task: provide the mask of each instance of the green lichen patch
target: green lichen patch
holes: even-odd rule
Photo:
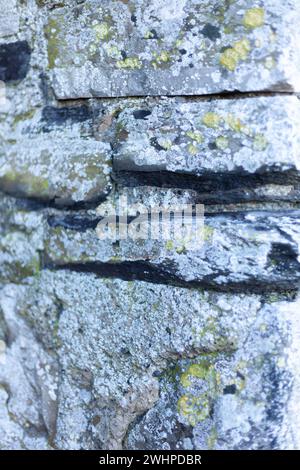
[[[216,371],[214,365],[210,360],[203,358],[199,358],[199,360],[189,365],[185,372],[180,376],[180,383],[184,390],[184,394],[179,399],[177,405],[179,414],[193,427],[210,416],[213,401],[218,393],[219,383],[218,373]]]
[[[209,415],[209,402],[205,394],[196,397],[185,395],[181,396],[178,402],[178,410],[181,415],[186,419],[189,424],[194,427],[200,422],[206,419]]]
[[[48,23],[45,28],[45,34],[47,41],[48,64],[50,69],[54,68],[56,65],[56,59],[60,56],[61,52],[61,48],[63,44],[61,37],[61,30],[62,26],[59,20],[54,17],[49,19]]]

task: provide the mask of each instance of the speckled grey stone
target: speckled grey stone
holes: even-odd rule
[[[124,448],[135,449],[223,449],[299,449],[299,418],[295,412],[299,393],[299,381],[292,379],[297,368],[295,360],[299,345],[299,329],[296,311],[299,305],[299,297],[295,302],[277,301],[262,305],[257,310],[255,320],[251,324],[248,336],[239,349],[225,353],[213,354],[207,352],[189,359],[179,361],[166,373],[161,376],[161,395],[154,407],[132,426],[128,433]],[[220,305],[224,308],[223,298]]]
[[[32,331],[23,319],[17,313],[18,304],[24,298],[25,290],[24,286],[18,286],[11,284],[0,290],[0,311],[4,318],[7,329],[7,335],[0,345],[0,428],[1,432],[0,443],[0,448],[6,450],[51,449],[51,437],[54,431],[57,411],[57,363],[55,358],[46,352],[36,340]]]
[[[17,0],[0,0],[0,37],[5,37],[17,33],[19,28],[19,15],[17,5]]]
[[[42,347],[57,354],[60,366],[58,413],[55,430],[55,446],[64,449],[94,448],[117,449],[123,447],[148,449],[217,448],[297,448],[299,444],[298,414],[294,412],[298,402],[299,386],[298,373],[299,333],[298,320],[299,300],[288,294],[264,296],[244,294],[236,295],[204,292],[199,290],[116,280],[100,279],[93,274],[42,271],[40,278],[28,279],[27,287],[8,285],[1,293],[1,304],[5,309],[6,318],[12,318],[20,325],[20,316],[25,318]],[[51,331],[53,344],[51,348],[47,340]],[[45,383],[54,398],[51,382]],[[19,299],[16,306],[11,297]]]
[[[107,236],[101,225],[81,231],[60,224],[50,227],[45,248],[46,258],[50,266],[62,266],[96,272],[102,275],[106,272],[122,277],[125,271],[127,277],[132,270],[139,279],[152,279],[195,284],[206,287],[239,289],[243,286],[254,289],[288,288],[292,282],[296,288],[300,280],[299,258],[299,211],[279,212],[250,211],[205,216],[203,225],[199,224],[198,231],[192,231],[191,238],[183,236],[177,228],[174,233],[157,239],[148,237],[148,219],[142,220],[140,231],[146,234],[143,240],[139,234],[136,240],[130,234],[130,229],[135,236],[138,227],[130,226],[129,218],[128,237],[119,239],[114,229],[114,219],[107,219],[111,229]],[[185,198],[183,194],[176,199],[176,191],[172,200],[165,190],[151,194],[151,188],[140,188],[146,203],[143,214],[148,214],[148,207],[157,212],[161,209],[167,210],[174,204],[191,203],[192,196]],[[114,206],[104,202],[98,209],[99,214],[113,215]],[[169,216],[162,221],[161,234],[170,227]],[[154,216],[150,230],[157,228],[157,221]]]
[[[9,198],[4,199],[3,210],[7,217],[2,229],[1,247],[3,260],[1,274],[3,280],[20,280],[39,271],[43,265],[57,269],[70,269],[94,272],[103,275],[119,277],[125,279],[138,279],[158,282],[200,286],[213,288],[238,290],[249,289],[255,291],[288,289],[292,283],[295,289],[299,283],[299,211],[239,211],[220,214],[206,214],[203,219],[201,211],[197,229],[186,236],[176,224],[174,233],[168,216],[164,216],[160,226],[155,216],[149,226],[147,219],[140,220],[141,226],[132,224],[137,210],[146,215],[150,209],[167,211],[176,206],[193,204],[195,193],[181,190],[155,190],[148,187],[124,191],[121,196],[126,194],[129,207],[128,218],[119,228],[128,231],[127,238],[118,236],[114,218],[104,219],[116,214],[118,200],[113,196],[95,210],[79,211],[75,214],[56,210],[42,209],[34,212],[13,206],[9,209]],[[110,232],[105,232],[103,220],[110,224]],[[153,230],[159,230],[156,239]],[[133,200],[137,206],[130,207]]]
[[[277,174],[277,179],[286,180],[285,173],[292,172],[299,181],[300,159],[300,101],[294,96],[274,96],[237,99],[214,99],[209,101],[170,99],[163,99],[159,101],[143,101],[127,107],[118,115],[116,139],[117,143],[114,155],[114,170],[119,171],[148,172],[165,171],[207,177],[220,174],[224,179],[227,174],[240,175],[264,175],[266,179],[269,174]]]
[[[224,4],[222,0],[202,1],[170,0],[162,3],[158,0],[118,1],[101,1],[90,0],[72,7],[57,8],[50,12],[48,23],[45,28],[48,45],[49,66],[53,69],[53,85],[56,96],[61,99],[97,96],[178,95],[206,94],[232,90],[246,91],[265,90],[299,90],[299,11],[297,0],[289,0],[284,3],[272,0],[252,2],[241,0]]]
[[[95,139],[91,132],[92,121],[89,115],[84,113],[84,108],[75,107],[64,113],[65,109],[44,108],[43,113],[33,111],[33,116],[17,116],[12,131],[9,135],[9,139],[2,141],[0,148],[0,182],[2,190],[14,195],[32,198],[58,205],[70,206],[76,204],[93,202],[103,199],[109,192],[111,188],[110,176],[111,168],[111,148],[109,144]]]

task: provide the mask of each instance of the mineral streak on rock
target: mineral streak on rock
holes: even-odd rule
[[[162,3],[158,0],[118,1],[102,1],[100,6],[98,1],[90,0],[72,7],[57,8],[50,12],[45,31],[48,43],[48,62],[53,71],[53,85],[57,98],[64,99],[97,96],[105,97],[151,95],[185,95],[217,93],[222,91],[291,90],[299,91],[299,11],[297,0],[288,0],[284,5],[281,1],[266,0],[255,5],[247,0],[225,2],[220,0],[191,2],[174,0]]]

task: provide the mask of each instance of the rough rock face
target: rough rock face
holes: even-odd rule
[[[228,1],[172,0],[102,1],[0,0],[0,439],[0,449],[299,449],[300,349],[299,297],[300,263],[299,193],[300,189],[300,104],[297,96],[300,80],[298,1]],[[183,229],[182,213],[190,218]]]
[[[281,1],[267,0],[254,4],[248,0],[230,1],[217,0],[203,1],[169,0],[167,4],[158,0],[116,1],[105,0],[100,3],[94,0],[89,0],[82,4],[53,10],[45,29],[48,42],[48,55],[49,67],[53,70],[54,90],[58,98],[63,99],[97,96],[162,95],[180,95],[205,94],[231,90],[250,91],[266,89],[283,90],[295,89],[299,84],[299,71],[295,68],[300,56],[298,49],[299,31],[297,25],[299,14],[297,0],[290,0],[283,5]]]

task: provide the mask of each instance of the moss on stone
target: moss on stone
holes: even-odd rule
[[[50,18],[45,28],[45,34],[47,41],[47,46],[48,60],[49,68],[51,69],[55,67],[56,59],[58,58],[61,45],[62,41],[60,37],[60,30],[61,26],[58,20],[54,18]]]

